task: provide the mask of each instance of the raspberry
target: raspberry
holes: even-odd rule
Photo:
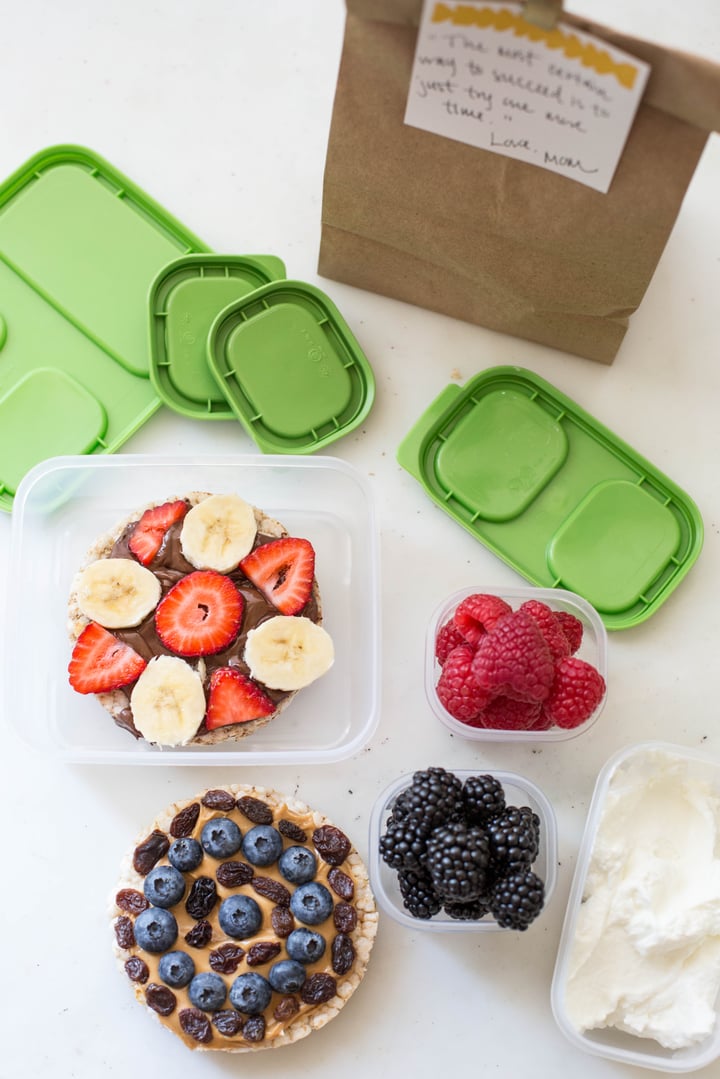
[[[569,612],[561,611],[554,612],[558,621],[569,642],[570,650],[571,655],[575,654],[578,650],[582,642],[584,629],[581,621]]]
[[[500,618],[512,611],[509,604],[498,596],[487,594],[473,594],[461,602],[455,612],[454,619],[455,626],[471,646],[475,647],[483,636],[492,630]]]
[[[571,655],[556,664],[555,678],[549,694],[544,703],[544,712],[557,726],[567,729],[575,728],[589,718],[601,702],[605,692],[605,681],[596,669],[590,664]]]
[[[439,678],[436,689],[439,700],[450,715],[462,722],[472,724],[489,700],[490,694],[478,685],[471,672],[474,656],[473,648],[465,644],[456,647],[448,656]]]
[[[439,629],[436,637],[435,650],[435,656],[440,666],[443,666],[450,652],[458,645],[465,643],[465,639],[457,627],[452,618]]]
[[[523,603],[519,609],[530,615],[536,622],[547,644],[554,659],[560,659],[570,654],[570,643],[554,611],[546,604],[540,601],[531,599]]]
[[[554,667],[551,653],[534,619],[524,611],[518,610],[502,617],[493,630],[480,640],[472,665],[472,674],[479,686],[492,695],[503,694],[520,700],[542,702],[548,695],[553,681]]]
[[[535,727],[542,715],[542,704],[538,702],[518,700],[501,695],[492,699],[478,717],[477,724],[487,729],[528,730]]]

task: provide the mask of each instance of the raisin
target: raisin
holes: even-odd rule
[[[277,942],[257,942],[251,946],[247,954],[247,962],[248,966],[257,966],[268,962],[277,956],[281,950],[281,945]]]
[[[186,910],[192,917],[198,920],[205,918],[213,908],[218,898],[215,881],[211,877],[201,876],[194,881],[185,903]]]
[[[260,800],[249,796],[245,796],[238,799],[236,804],[238,809],[252,822],[256,824],[273,824],[273,813],[269,806]]]
[[[227,888],[236,888],[249,882],[254,875],[254,870],[252,866],[247,863],[235,861],[222,862],[217,868],[216,875],[218,883]]]
[[[195,1008],[182,1009],[178,1014],[178,1018],[182,1029],[188,1036],[201,1043],[209,1043],[212,1039],[212,1030],[210,1022],[203,1012]]]
[[[175,995],[170,989],[152,982],[147,988],[145,992],[145,997],[147,1005],[162,1016],[169,1016],[175,1009],[177,1002]]]
[[[167,835],[162,831],[154,830],[145,840],[136,847],[133,857],[133,867],[140,875],[145,876],[154,867],[158,860],[166,854],[170,845]]]
[[[314,1005],[328,1002],[336,993],[336,980],[329,974],[319,972],[309,975],[299,992],[303,1003]]]
[[[171,835],[175,838],[187,837],[191,835],[199,817],[200,809],[200,804],[196,802],[189,805],[182,809],[172,820],[169,830]]]
[[[324,861],[333,866],[338,866],[346,859],[351,850],[351,843],[345,834],[339,829],[332,825],[327,825],[317,829],[313,832],[312,839],[319,854]]]
[[[299,843],[304,843],[307,839],[307,833],[302,829],[293,821],[286,819],[281,819],[277,825],[278,831],[285,837]]]
[[[134,956],[125,961],[124,968],[130,980],[142,984],[146,982],[149,976],[149,969],[146,963],[140,957]]]
[[[114,923],[115,936],[119,947],[126,950],[136,945],[133,924],[132,920],[125,916],[119,916]]]
[[[199,920],[196,924],[184,937],[185,941],[192,947],[197,948],[203,948],[211,941],[213,932],[211,924],[206,920]]]
[[[287,995],[281,998],[274,1010],[273,1014],[273,1018],[281,1022],[288,1020],[299,1011],[299,1004],[297,1000],[294,996]]]
[[[216,1012],[212,1018],[212,1024],[215,1026],[219,1033],[227,1037],[232,1037],[238,1035],[242,1029],[243,1023],[242,1018],[238,1012],[232,1009]]]
[[[357,922],[357,914],[353,906],[345,902],[341,902],[335,905],[333,913],[333,920],[335,928],[341,933],[346,934],[350,933],[356,928]]]
[[[247,1042],[259,1042],[264,1039],[266,1027],[264,1016],[261,1014],[256,1014],[248,1017],[243,1026],[243,1036]]]
[[[244,949],[234,944],[227,943],[210,952],[209,961],[212,970],[221,974],[234,974],[245,953]]]
[[[201,799],[202,805],[209,809],[216,810],[223,812],[228,812],[235,808],[235,800],[231,794],[223,790],[214,789],[207,791]]]
[[[328,874],[328,883],[333,891],[342,899],[348,901],[352,901],[354,894],[354,882],[352,878],[337,868],[332,868]]]
[[[271,913],[271,922],[272,928],[277,936],[281,938],[287,938],[295,927],[295,919],[288,907],[284,907],[276,906]]]
[[[332,968],[335,973],[339,975],[344,975],[352,968],[355,957],[355,950],[352,941],[348,935],[340,933],[334,937],[331,948],[332,960]]]
[[[116,896],[116,905],[127,913],[138,914],[147,909],[150,905],[148,901],[142,893],[132,888],[124,888],[119,891]]]
[[[290,906],[291,895],[288,889],[278,881],[268,877],[256,876],[250,882],[254,890],[260,895],[270,900],[280,906]]]

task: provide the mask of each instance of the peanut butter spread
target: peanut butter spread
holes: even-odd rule
[[[363,978],[376,932],[377,912],[364,864],[346,836],[321,815],[297,801],[267,789],[233,785],[204,792],[193,799],[169,806],[126,856],[111,905],[115,954],[139,1001],[190,1048],[239,1052],[290,1044],[328,1022],[346,1003]],[[280,870],[277,859],[269,865],[251,865],[242,848],[227,857],[214,857],[203,848],[199,865],[182,873],[186,888],[178,901],[166,909],[175,920],[178,934],[161,953],[144,949],[135,937],[135,923],[144,911],[154,909],[145,894],[148,874],[158,867],[172,865],[167,853],[178,837],[200,841],[206,823],[219,818],[229,818],[244,836],[259,823],[271,826],[282,838],[283,852],[293,846],[305,847],[317,858],[313,881],[329,892],[332,907],[323,921],[306,924],[291,911],[290,902],[297,887]],[[246,1014],[232,1007],[230,991],[238,976],[254,973],[266,980],[274,965],[288,958],[288,935],[301,928],[322,936],[326,947],[317,959],[304,958],[305,982],[297,992],[272,991],[268,1005],[260,1013]],[[164,953],[185,952],[194,963],[194,976],[210,973],[223,979],[227,993],[222,1005],[204,1010],[194,1006],[189,994],[192,983],[177,988],[164,982],[159,968]],[[243,940],[228,936],[220,926],[219,913],[223,900],[240,895],[249,897],[258,904],[262,919],[256,932]],[[192,903],[198,887],[205,893],[204,903]],[[234,883],[233,874],[244,882]]]

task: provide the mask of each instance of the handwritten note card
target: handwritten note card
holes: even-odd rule
[[[649,74],[648,65],[564,23],[551,30],[543,30],[522,18],[522,5],[481,2],[454,3],[425,0],[405,118],[409,125],[551,170],[602,192],[609,188]]]

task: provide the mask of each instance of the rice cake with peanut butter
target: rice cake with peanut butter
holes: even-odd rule
[[[302,688],[327,672],[334,659],[332,640],[322,626],[322,609],[315,569],[315,552],[309,540],[291,536],[282,524],[235,494],[196,493],[145,506],[96,540],[73,581],[68,605],[68,632],[74,646],[68,670],[70,683],[77,692],[95,695],[121,729],[160,746],[204,745],[247,736],[276,717]]]
[[[138,1001],[191,1049],[243,1052],[288,1045],[323,1027],[343,1008],[363,979],[377,930],[377,910],[364,863],[346,835],[321,814],[294,799],[261,787],[230,785],[169,806],[140,837],[123,861],[120,878],[111,900],[114,953]]]

